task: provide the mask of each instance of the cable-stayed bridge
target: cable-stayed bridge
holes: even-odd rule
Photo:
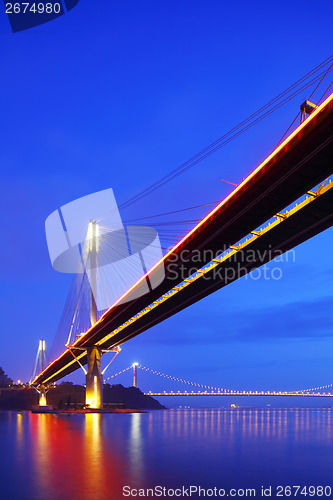
[[[97,320],[95,304],[91,300],[91,326],[72,343],[68,344],[64,352],[31,380],[33,386],[42,387],[51,384],[86,364],[88,365],[87,376],[87,391],[91,405],[97,407],[101,404],[102,378],[99,359],[103,353],[118,349],[123,343],[217,290],[225,286],[333,225],[333,185],[329,178],[333,173],[333,93],[324,102],[307,110],[308,116],[288,137],[225,198],[219,203],[133,285]],[[92,221],[92,235],[89,242],[90,259],[96,254],[98,245],[96,221]],[[148,285],[149,293],[141,294],[140,289]],[[161,271],[165,278],[160,282]]]

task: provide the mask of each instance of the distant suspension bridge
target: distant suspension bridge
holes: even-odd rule
[[[133,363],[132,365],[110,376],[104,380],[104,384],[116,377],[132,369],[133,371],[133,386],[138,387],[138,379],[137,370],[139,369],[166,379],[180,383],[188,386],[192,386],[193,390],[164,391],[156,392],[151,391],[145,392],[145,395],[154,396],[258,396],[311,397],[333,397],[333,393],[329,392],[323,392],[325,389],[329,389],[333,387],[333,383],[323,386],[293,391],[243,390],[234,390],[216,387],[189,381],[184,379],[165,374],[156,370],[143,366],[137,363]]]

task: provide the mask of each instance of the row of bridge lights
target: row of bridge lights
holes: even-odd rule
[[[198,392],[192,391],[164,391],[157,394],[212,394],[249,395],[289,395],[303,395],[311,393],[313,395],[321,395],[320,391],[316,393],[311,391],[313,391],[331,387],[333,384],[306,390],[296,391],[247,391],[231,390],[208,386],[192,382],[165,374],[143,366],[138,363],[133,363],[132,365],[117,373],[107,378],[105,382],[127,371],[132,368],[134,369],[139,368],[167,379],[172,380],[190,385],[211,390],[199,391]],[[157,393],[150,390],[148,394],[155,394]],[[331,396],[331,393],[327,393],[327,396]]]
[[[311,389],[296,391],[249,391],[231,390],[209,386],[192,382],[165,374],[141,365],[135,362],[130,366],[123,370],[107,378],[106,380],[113,378],[131,369],[139,368],[143,370],[160,376],[167,379],[190,385],[211,390],[199,391],[196,393],[193,391],[164,391],[160,394],[219,394],[225,394],[238,395],[242,394],[255,395],[300,395],[309,394],[310,390],[313,395],[320,395],[320,392],[315,393],[311,391],[332,387],[332,384]],[[154,394],[154,391],[149,391],[149,394]],[[327,393],[328,396],[331,396],[331,393]]]
[[[243,391],[221,390],[217,390],[217,392],[210,391],[201,391],[197,392],[193,391],[189,392],[190,391],[179,391],[175,392],[171,390],[170,392],[164,390],[163,393],[156,393],[159,394],[217,394],[244,395],[276,395],[287,396],[308,395],[310,394],[314,396],[318,396],[323,395],[320,393],[312,393],[297,391],[298,392],[278,391]],[[152,391],[149,391],[149,394],[157,394]],[[326,396],[331,396],[331,393],[327,393]]]
[[[138,367],[146,371],[160,376],[168,379],[189,385],[217,391],[223,391],[225,390],[219,388],[205,385],[192,382],[165,374],[140,365],[138,365]]]
[[[194,386],[201,387],[206,389],[210,389],[213,394],[215,390],[218,394],[222,393],[229,394],[237,394],[274,395],[284,395],[304,393],[311,391],[330,387],[330,385],[302,391],[241,391],[224,389],[205,385],[192,382],[165,374],[140,365],[137,366],[144,370],[168,379]],[[191,394],[195,391],[187,392],[189,391],[181,391],[173,392],[175,391],[170,391],[171,394],[176,393],[176,394],[180,393]],[[206,394],[209,392],[206,390],[201,393]],[[165,390],[163,393],[168,394]],[[149,392],[152,393],[152,391]]]

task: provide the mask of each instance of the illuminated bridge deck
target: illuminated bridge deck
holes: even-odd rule
[[[264,391],[260,392],[254,391],[232,391],[224,392],[220,391],[216,392],[201,391],[197,392],[179,392],[148,392],[144,394],[152,397],[171,396],[224,396],[263,396],[286,397],[319,397],[323,398],[325,397],[329,398],[333,397],[333,394],[329,393],[310,393],[288,392],[276,392]]]

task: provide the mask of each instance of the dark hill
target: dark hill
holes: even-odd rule
[[[146,396],[137,388],[132,387],[126,388],[121,385],[113,385],[105,384],[103,393],[104,397],[104,405],[108,404],[110,405],[115,404],[125,408],[136,409],[164,409],[165,407],[152,397]],[[85,387],[67,382],[64,382],[50,389],[47,394],[47,403],[55,408],[62,409],[67,407],[80,406],[84,404],[85,398]],[[38,405],[38,393],[33,389],[28,388],[24,389],[14,388],[0,391],[0,410],[29,410],[34,405]]]
[[[103,389],[104,403],[125,403],[125,408],[142,409],[164,409],[166,408],[162,405],[155,399],[149,396],[143,394],[139,388],[133,387],[126,388],[119,384],[117,385],[113,385],[105,384]]]
[[[34,405],[38,405],[38,396],[37,392],[33,389],[28,388],[22,389],[13,388],[13,389],[6,390],[0,389],[0,410],[29,410]]]
[[[0,366],[0,388],[4,388],[8,387],[13,384],[13,382],[10,378],[6,376],[2,368]]]

